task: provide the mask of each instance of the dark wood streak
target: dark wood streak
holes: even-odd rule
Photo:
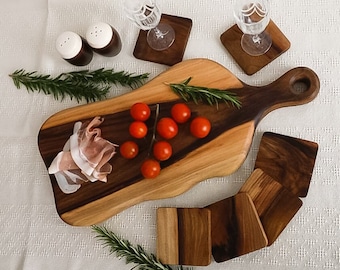
[[[208,207],[212,212],[212,252],[214,255],[214,259],[218,262],[222,262],[238,256],[237,248],[239,243],[238,236],[240,234],[238,226],[238,222],[236,216],[236,212],[234,196],[226,199],[216,203]],[[223,241],[216,241],[217,239],[223,239]],[[219,208],[223,209],[223,212],[220,211]]]
[[[267,245],[268,241],[266,237],[261,224],[255,208],[249,196],[245,193],[240,193],[236,195],[214,203],[206,207],[211,211],[212,252],[213,256],[216,262],[222,262],[248,253],[264,247]]]
[[[206,266],[210,264],[211,260],[211,214],[209,209],[203,208],[157,208],[157,256],[163,263],[173,265],[181,265]]]
[[[210,213],[208,209],[188,208],[177,208],[178,222],[178,239],[179,259],[178,264],[183,265],[188,265],[205,266],[210,264],[211,256],[210,228],[209,224],[210,220]]]

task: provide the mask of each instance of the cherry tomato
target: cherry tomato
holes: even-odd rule
[[[191,123],[190,126],[190,131],[192,135],[198,138],[202,138],[206,137],[209,133],[211,129],[211,125],[210,121],[207,118],[199,116],[195,118],[194,118]]]
[[[119,150],[120,148],[120,153],[124,158],[128,159],[132,159],[137,156],[138,152],[139,152],[139,148],[137,144],[135,142],[131,141],[127,141],[120,145]]]
[[[170,139],[176,136],[178,132],[178,127],[176,123],[172,118],[168,117],[164,117],[159,120],[157,124],[157,128],[156,128],[159,135],[165,139]]]
[[[178,103],[174,105],[173,105],[171,109],[171,115],[174,120],[178,123],[183,123],[187,122],[190,119],[191,115],[191,111],[189,107],[186,104],[182,103]]]
[[[141,172],[144,178],[154,178],[158,176],[160,172],[160,166],[159,162],[153,159],[147,159],[142,163],[141,168]]]
[[[140,102],[133,104],[131,108],[130,109],[130,114],[134,120],[141,121],[146,121],[150,116],[150,109],[148,105],[144,103]]]
[[[145,123],[141,121],[135,121],[131,123],[129,127],[129,131],[130,135],[134,137],[135,138],[142,138],[146,136],[148,129]]]
[[[169,159],[172,154],[172,147],[170,143],[166,141],[158,141],[154,144],[153,149],[153,154],[156,159],[160,161],[164,161],[168,159]]]

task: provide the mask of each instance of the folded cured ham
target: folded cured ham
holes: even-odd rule
[[[66,143],[62,151],[58,153],[52,162],[48,170],[50,174],[54,174],[59,186],[63,192],[68,194],[77,191],[83,182],[91,181],[92,182],[98,181],[107,182],[107,176],[112,170],[112,166],[107,162],[114,156],[117,145],[110,142],[101,137],[101,130],[99,126],[105,120],[98,116],[91,121],[83,122],[76,122],[74,126],[73,134]]]

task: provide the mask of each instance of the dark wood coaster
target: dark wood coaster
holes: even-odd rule
[[[202,266],[206,266],[210,264],[211,260],[211,215],[209,209],[193,208],[157,208],[157,257],[165,264],[183,265]]]
[[[133,55],[137,58],[143,60],[154,62],[171,66],[182,61],[185,50],[192,26],[192,19],[186,18],[164,14],[162,14],[161,21],[162,23],[166,23],[172,26],[175,32],[175,40],[171,47],[165,50],[161,51],[157,51],[152,49],[148,44],[146,39],[147,31],[141,30],[138,37],[134,50]]]
[[[317,143],[270,132],[265,132],[261,140],[257,157],[255,163],[255,168],[259,168],[280,183],[298,197],[306,197],[308,192],[318,149],[318,145]]]
[[[275,24],[272,20],[269,24],[265,30],[271,35],[272,39],[272,45],[268,52],[263,55],[259,56],[253,56],[249,55],[242,49],[241,44],[241,38],[243,34],[236,24],[223,33],[220,37],[222,43],[238,64],[244,71],[248,75],[252,75],[264,67],[290,48],[290,42]]]
[[[259,216],[268,240],[268,245],[271,245],[278,237],[301,207],[302,203],[301,199],[282,186],[281,184],[266,174],[260,169],[256,169],[241,188],[239,192],[246,192],[251,197]]]
[[[254,251],[267,246],[268,241],[258,215],[255,207],[250,197],[247,193],[239,193],[234,196],[217,202],[206,207],[211,211],[211,223],[212,245],[212,253],[216,262],[222,262]]]

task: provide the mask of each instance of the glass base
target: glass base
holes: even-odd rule
[[[160,23],[157,27],[148,31],[147,37],[147,41],[150,47],[155,50],[160,51],[167,49],[172,45],[175,39],[175,32],[173,28],[169,25],[167,24]]]
[[[265,54],[270,48],[272,44],[272,40],[270,36],[267,33],[263,32],[261,34],[255,35],[243,34],[242,38],[241,39],[241,46],[244,51],[248,54],[252,56],[259,56]]]

